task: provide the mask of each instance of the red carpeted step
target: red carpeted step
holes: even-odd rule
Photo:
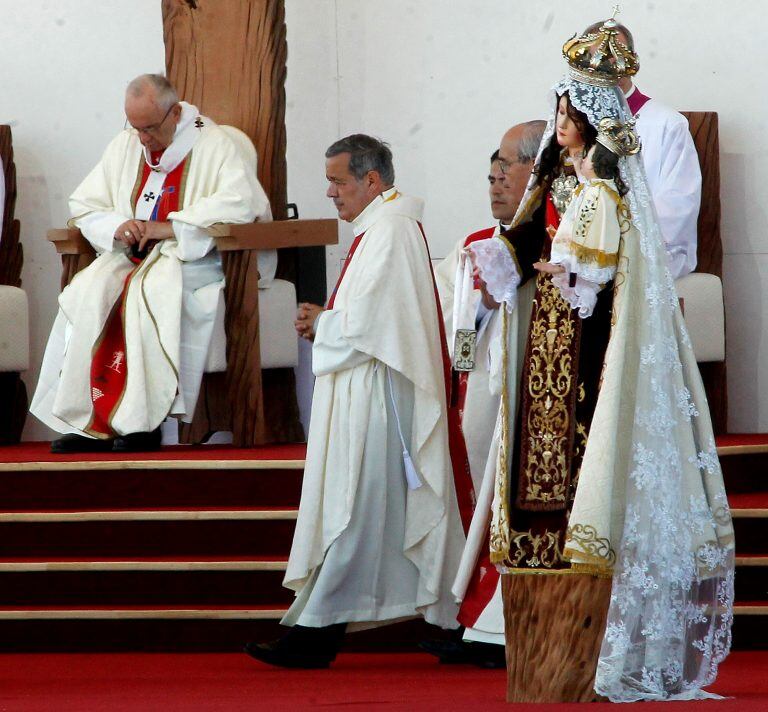
[[[95,510],[184,508],[279,507],[297,507],[300,497],[303,469],[141,469],[46,471],[0,471],[0,506],[5,511],[40,511],[70,509]]]
[[[7,606],[148,606],[171,605],[179,601],[192,606],[207,606],[234,605],[242,607],[288,607],[294,594],[282,586],[286,561],[235,561],[159,561],[155,560],[133,561],[51,561],[43,562],[2,560],[0,564],[0,605]]]
[[[758,492],[733,492],[729,493],[728,498],[729,504],[735,516],[746,516],[741,513],[744,510],[762,510],[767,518],[768,516],[768,491],[762,491]],[[757,516],[757,512],[750,516]]]
[[[75,557],[79,558],[165,556],[250,556],[256,558],[287,555],[291,545],[295,523],[293,519],[238,520],[223,520],[42,522],[22,522],[0,523],[0,557]]]
[[[728,494],[755,492],[768,492],[768,454],[736,454],[719,457]]]
[[[768,545],[768,539],[766,536],[766,531],[768,527],[768,520],[764,517],[734,517],[733,520],[737,551],[739,555],[746,555],[763,554],[767,553]]]
[[[747,449],[755,451],[759,449],[764,453],[768,453],[768,434],[764,433],[750,433],[746,434],[732,434],[718,435],[716,438],[716,444],[721,457],[727,456],[735,452],[741,452]]]

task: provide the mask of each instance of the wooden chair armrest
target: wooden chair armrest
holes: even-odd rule
[[[217,224],[207,230],[216,240],[217,248],[222,252],[239,250],[270,249],[338,244],[338,224],[336,219],[315,219],[311,220],[288,220],[260,223],[238,224]]]
[[[53,243],[56,249],[58,254],[69,254],[84,255],[95,254],[95,250],[82,234],[78,228],[66,228],[64,229],[52,229],[47,232],[47,239]]]
[[[334,219],[318,219],[314,220],[291,220],[244,224],[217,224],[207,230],[216,239],[218,251],[229,251],[329,245],[338,243],[338,222]],[[47,239],[54,244],[59,254],[95,254],[94,249],[77,228],[51,229],[47,233]]]

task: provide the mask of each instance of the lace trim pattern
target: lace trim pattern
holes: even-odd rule
[[[467,248],[473,255],[475,265],[480,273],[485,284],[488,292],[497,302],[505,304],[508,311],[512,311],[517,303],[517,290],[521,280],[520,271],[513,251],[499,236],[473,242]]]

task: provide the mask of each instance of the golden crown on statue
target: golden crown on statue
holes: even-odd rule
[[[635,75],[639,69],[638,56],[617,38],[620,33],[619,25],[613,17],[604,22],[597,31],[579,37],[573,36],[563,45],[563,56],[568,62],[570,75],[579,81],[598,86],[615,86],[621,77]]]
[[[597,142],[604,146],[613,153],[619,156],[626,156],[635,154],[639,152],[641,147],[638,137],[634,130],[634,121],[630,121],[623,123],[613,118],[607,117],[600,120],[597,129]]]

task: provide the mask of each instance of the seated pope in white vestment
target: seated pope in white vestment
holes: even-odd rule
[[[313,341],[312,359],[315,383],[301,503],[284,584],[296,592],[296,599],[282,621],[293,630],[272,644],[249,643],[245,650],[258,660],[287,667],[326,667],[334,659],[346,628],[359,629],[419,617],[441,627],[456,628],[457,605],[450,591],[464,543],[460,503],[467,491],[457,494],[456,486],[472,487],[464,454],[462,486],[451,458],[455,443],[449,440],[449,414],[446,394],[447,352],[426,239],[421,229],[422,201],[402,195],[395,187],[391,153],[386,144],[365,135],[352,135],[333,144],[325,154],[329,192],[341,218],[352,223],[355,237],[338,283],[325,309],[315,305],[301,304],[296,331]]]
[[[71,227],[77,227],[96,250],[98,258],[74,277],[59,297],[59,311],[49,339],[31,412],[53,430],[68,434],[53,443],[53,452],[154,449],[160,445],[160,425],[170,414],[188,422],[194,411],[219,308],[223,309],[223,275],[220,256],[206,229],[216,223],[241,223],[271,219],[269,203],[241,141],[246,137],[230,127],[221,128],[191,105],[180,101],[167,80],[160,75],[142,75],[130,83],[126,94],[126,114],[130,125],[109,144],[100,161],[70,197]],[[261,276],[270,280],[274,273],[275,254],[260,255]]]

